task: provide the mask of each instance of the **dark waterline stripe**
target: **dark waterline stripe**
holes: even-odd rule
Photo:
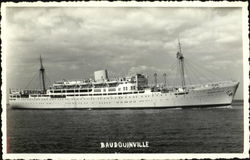
[[[201,105],[193,105],[179,106],[175,106],[157,107],[116,107],[98,108],[100,107],[92,108],[26,108],[15,106],[12,107],[12,109],[27,110],[122,110],[129,109],[133,110],[152,109],[165,109],[180,108],[184,109],[195,108],[202,108],[215,107],[231,105],[231,103],[228,103],[224,104],[219,104]]]

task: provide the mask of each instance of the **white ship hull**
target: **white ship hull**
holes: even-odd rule
[[[129,108],[133,109],[152,108],[156,108],[191,107],[201,107],[216,106],[231,105],[232,101],[238,86],[238,83],[234,83],[226,86],[222,86],[215,88],[203,88],[191,90],[186,94],[182,94],[179,92],[168,92],[170,93],[153,92],[149,91],[149,92],[135,94],[117,95],[88,96],[78,96],[62,98],[39,97],[35,98],[18,98],[10,99],[10,105],[12,108],[31,109],[125,109]]]

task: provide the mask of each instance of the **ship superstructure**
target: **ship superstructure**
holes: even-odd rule
[[[97,109],[104,109],[111,108],[109,109],[126,108],[161,108],[184,107],[197,107],[216,106],[229,105],[231,104],[239,83],[238,82],[228,81],[209,83],[201,85],[186,85],[185,80],[184,65],[184,57],[180,48],[177,54],[178,63],[180,71],[181,86],[177,87],[171,87],[166,85],[166,79],[163,86],[159,87],[157,85],[157,81],[154,87],[149,87],[147,77],[142,74],[137,74],[127,77],[118,78],[113,80],[109,79],[107,70],[94,71],[94,80],[88,79],[89,80],[59,81],[55,83],[46,90],[44,75],[45,70],[43,66],[41,56],[40,59],[41,66],[40,70],[42,81],[42,90],[11,90],[9,101],[12,108],[41,109],[72,109],[76,108]]]

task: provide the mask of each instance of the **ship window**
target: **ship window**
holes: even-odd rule
[[[63,95],[51,95],[51,98],[65,98],[67,96]]]
[[[110,93],[107,95],[116,95],[116,93]]]
[[[131,94],[133,92],[125,92],[122,94]]]
[[[88,92],[88,90],[80,90],[80,92]]]
[[[121,88],[118,88],[118,91],[121,91]]]
[[[109,88],[108,91],[116,91],[116,88]]]
[[[94,92],[101,92],[101,89],[94,89]]]

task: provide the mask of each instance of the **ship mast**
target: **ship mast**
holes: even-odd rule
[[[41,64],[40,69],[40,73],[42,77],[41,76],[42,80],[42,85],[43,93],[47,92],[46,91],[45,80],[45,70],[43,66],[41,54],[40,57],[40,66]]]
[[[180,75],[182,88],[186,87],[185,86],[185,78],[184,74],[185,76],[184,69],[184,57],[182,53],[181,46],[179,39],[178,38],[178,43],[179,51],[177,53],[177,58],[179,63]]]

